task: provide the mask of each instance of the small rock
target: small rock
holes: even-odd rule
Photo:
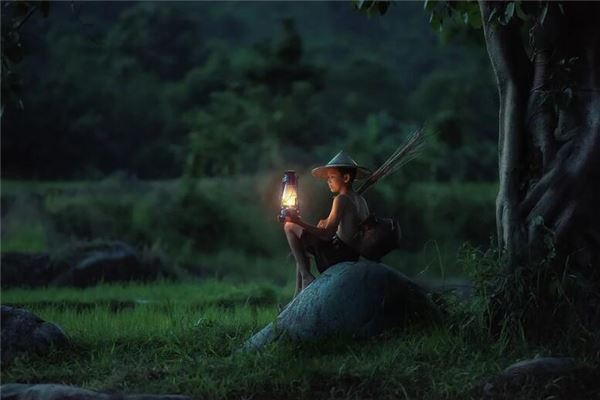
[[[504,377],[512,379],[527,375],[532,376],[554,375],[558,375],[570,372],[577,366],[575,359],[567,357],[540,357],[534,359],[526,360],[513,364],[505,369],[501,374]]]
[[[575,359],[567,357],[543,357],[523,361],[513,364],[497,375],[488,379],[476,387],[472,392],[471,398],[484,399],[528,399],[535,395],[535,398],[567,399],[571,400],[580,399],[600,399],[600,370],[578,363]]]
[[[42,354],[48,351],[51,345],[62,345],[68,342],[68,338],[60,327],[54,324],[44,321],[29,311],[6,306],[1,306],[1,348],[2,352],[1,359],[3,364],[9,364],[17,355],[27,353],[35,353]]]
[[[76,387],[58,384],[25,384],[13,383],[0,386],[0,398],[3,400],[62,400],[66,399],[89,400],[190,400],[191,398],[187,396],[177,395],[157,395],[137,394],[133,395],[111,394],[94,391]]]

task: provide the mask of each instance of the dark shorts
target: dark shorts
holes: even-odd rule
[[[345,261],[357,261],[360,256],[357,251],[340,240],[337,236],[333,236],[331,240],[323,240],[305,231],[304,230],[300,238],[300,239],[305,249],[314,256],[316,265],[319,273],[323,273],[328,268],[332,265]]]

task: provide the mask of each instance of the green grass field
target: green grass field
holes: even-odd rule
[[[98,390],[134,393],[183,393],[198,398],[222,399],[247,398],[383,398],[453,399],[465,394],[471,386],[520,358],[533,355],[533,351],[515,352],[476,333],[479,322],[464,318],[466,310],[458,313],[443,327],[405,332],[389,331],[376,338],[360,341],[341,339],[299,346],[284,342],[272,345],[262,352],[246,354],[235,352],[247,338],[276,317],[279,304],[290,299],[293,288],[253,283],[246,284],[209,280],[204,282],[103,285],[87,289],[2,290],[2,303],[25,306],[46,320],[56,323],[68,333],[72,342],[71,348],[53,349],[50,355],[18,358],[11,366],[2,368],[2,382],[49,382],[71,384]]]

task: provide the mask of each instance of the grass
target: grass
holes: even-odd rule
[[[462,395],[482,378],[498,371],[516,360],[519,355],[481,337],[477,338],[451,324],[444,328],[408,332],[390,331],[367,341],[330,340],[314,344],[297,345],[283,342],[269,346],[264,352],[244,354],[235,352],[250,335],[274,319],[277,314],[277,304],[291,298],[292,286],[279,287],[264,283],[237,283],[209,280],[203,282],[106,285],[85,289],[11,289],[2,291],[2,304],[24,304],[41,317],[62,327],[72,340],[72,348],[54,349],[49,355],[20,357],[11,365],[2,367],[2,382],[50,382],[71,384],[97,390],[133,393],[183,393],[198,398],[224,399],[243,398],[383,398],[452,399]],[[110,301],[132,301],[144,299],[131,307],[115,309],[106,304]],[[78,308],[77,303],[88,303],[92,307]]]

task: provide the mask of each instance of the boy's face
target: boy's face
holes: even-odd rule
[[[348,184],[350,178],[348,174],[342,175],[340,171],[334,168],[329,168],[327,171],[327,181],[330,191],[334,193],[338,193],[342,188]]]

